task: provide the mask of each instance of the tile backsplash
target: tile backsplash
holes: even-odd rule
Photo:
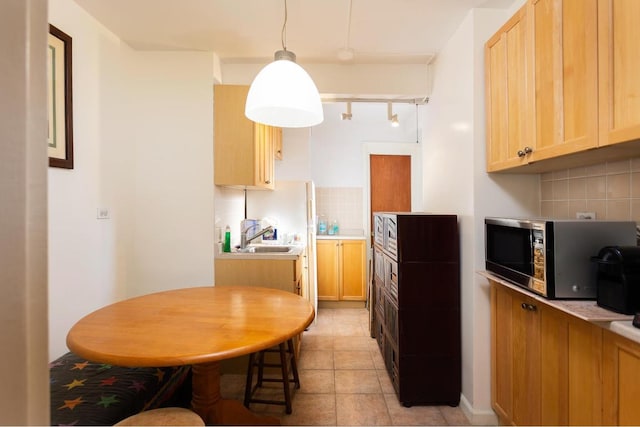
[[[318,216],[324,215],[327,221],[337,220],[340,228],[340,234],[362,234],[364,230],[363,219],[363,187],[316,187],[316,212]]]
[[[541,192],[541,212],[542,216],[564,219],[571,219],[576,218],[576,212],[596,212],[596,219],[629,220],[640,222],[640,156],[622,161],[610,162],[584,167],[568,169],[541,174],[540,188]]]

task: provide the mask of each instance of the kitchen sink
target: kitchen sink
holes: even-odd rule
[[[289,246],[283,246],[269,245],[267,246],[256,246],[250,247],[250,252],[261,253],[274,253],[272,252],[281,253],[285,253],[291,251],[292,248]]]

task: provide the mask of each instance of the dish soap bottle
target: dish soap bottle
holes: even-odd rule
[[[230,227],[227,225],[225,229],[224,247],[223,251],[226,252],[230,252]]]

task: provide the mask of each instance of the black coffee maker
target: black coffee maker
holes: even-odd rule
[[[597,257],[591,258],[597,265],[597,304],[602,307],[622,314],[634,314],[640,312],[640,246],[608,246],[601,249]]]

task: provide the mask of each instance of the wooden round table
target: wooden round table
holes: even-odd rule
[[[254,287],[219,287],[211,286],[180,289],[150,294],[129,299],[104,307],[84,317],[71,328],[67,336],[67,345],[72,352],[91,361],[129,367],[159,367],[191,364],[193,372],[192,409],[202,417],[206,424],[240,425],[245,424],[279,424],[279,419],[272,417],[259,417],[251,413],[239,401],[221,399],[219,361],[251,353],[271,347],[301,333],[313,320],[315,314],[311,304],[298,295],[273,289]]]

